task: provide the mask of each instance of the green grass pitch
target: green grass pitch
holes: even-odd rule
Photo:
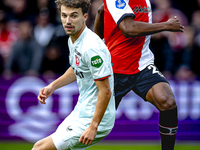
[[[160,145],[158,144],[140,143],[133,142],[132,145],[129,141],[129,143],[124,143],[114,142],[110,143],[106,142],[107,143],[101,142],[101,143],[94,145],[87,150],[161,150]],[[31,149],[33,145],[32,143],[18,142],[6,142],[0,141],[0,150],[31,150]],[[188,143],[176,144],[175,149],[176,150],[200,150],[200,141],[199,144],[195,143],[196,144]]]

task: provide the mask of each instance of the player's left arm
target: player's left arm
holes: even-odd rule
[[[177,16],[171,18],[167,21],[166,22],[154,23],[150,23],[139,21],[134,20],[136,16],[135,15],[132,9],[129,5],[127,1],[126,1],[106,0],[106,2],[108,10],[116,23],[124,36],[127,37],[131,37],[144,36],[153,34],[164,31],[181,32],[183,32],[184,28],[185,27],[181,25],[179,20],[175,17]],[[120,3],[121,5],[118,4]]]
[[[98,126],[100,123],[102,119],[107,107],[112,94],[109,83],[109,79],[107,78],[103,80],[95,81],[95,82],[99,90],[98,101],[97,99],[96,107],[93,118],[91,122],[89,127],[83,132],[81,138],[80,136],[79,142],[80,142],[86,145],[91,144],[92,144],[93,141],[96,135]]]
[[[96,15],[94,23],[94,31],[102,40],[104,37],[104,4],[102,4],[98,9]]]
[[[173,17],[168,20],[169,21],[158,23],[149,23],[137,21],[134,21],[132,17],[127,17],[123,18],[123,20],[119,23],[119,27],[122,32],[122,34],[126,37],[131,37],[144,36],[153,34],[158,33],[164,31],[179,32],[183,32],[184,30],[184,25],[183,27],[179,21],[176,16]]]

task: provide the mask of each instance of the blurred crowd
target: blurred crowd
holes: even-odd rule
[[[192,0],[189,2],[185,0],[151,0],[152,4],[153,12],[153,22],[160,22],[167,21],[171,17],[175,16],[179,19],[181,23],[185,28],[184,33],[170,32],[163,32],[153,35],[151,41],[151,49],[155,55],[155,63],[157,66],[167,79],[174,78],[178,80],[193,80],[199,78],[200,74],[199,63],[200,65],[200,60],[198,56],[200,53],[200,0]]]
[[[0,75],[7,79],[11,79],[15,75],[25,75],[51,77],[63,74],[69,66],[68,56],[69,52],[67,43],[68,37],[65,33],[61,23],[59,11],[56,7],[54,0],[36,0],[32,1],[24,0],[0,0]],[[155,63],[157,66],[167,79],[175,78],[178,80],[193,80],[200,77],[200,71],[199,67],[200,61],[198,57],[200,53],[200,0],[191,0],[190,2],[182,0],[151,0],[153,15],[153,22],[161,22],[166,21],[175,15],[185,27],[184,33],[166,32],[158,33],[153,35],[151,41],[150,48],[155,55]],[[94,26],[94,21],[97,9],[103,3],[102,0],[91,0],[92,5],[89,11],[89,16],[86,23],[89,28],[93,30]]]

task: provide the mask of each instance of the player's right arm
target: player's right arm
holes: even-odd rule
[[[89,126],[82,134],[79,140],[79,142],[80,142],[86,145],[91,144],[92,144],[93,141],[96,135],[98,126],[100,123],[106,110],[110,100],[112,92],[111,92],[109,80],[107,77],[106,79],[95,81],[95,83],[99,91],[98,97],[95,110],[94,115],[91,122]]]
[[[47,86],[43,88],[39,91],[38,99],[42,104],[46,104],[45,100],[50,96],[52,95],[55,90],[59,88],[69,84],[75,81],[76,80],[76,76],[71,66],[63,75],[51,83]]]

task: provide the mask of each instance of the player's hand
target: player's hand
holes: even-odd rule
[[[47,86],[43,88],[39,91],[38,100],[39,100],[41,104],[46,104],[45,100],[50,96],[51,96],[54,91],[52,87],[48,86]]]
[[[90,126],[82,133],[82,134],[79,140],[79,142],[80,142],[86,145],[90,144],[91,145],[97,133],[97,129]]]
[[[184,30],[184,26],[181,25],[179,20],[178,20],[176,16],[175,16],[171,18],[167,21],[168,25],[169,31],[179,32],[183,32]]]

